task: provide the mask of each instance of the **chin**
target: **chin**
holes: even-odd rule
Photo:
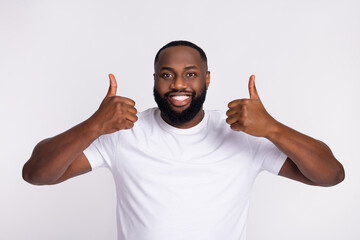
[[[202,110],[203,102],[205,101],[206,93],[206,89],[205,87],[198,97],[192,97],[191,101],[187,104],[182,107],[177,107],[172,105],[166,97],[162,97],[154,87],[154,97],[157,104],[163,116],[170,122],[175,125],[180,125],[186,123],[190,121]],[[195,96],[195,94],[192,95]]]

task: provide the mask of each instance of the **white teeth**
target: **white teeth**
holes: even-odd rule
[[[189,98],[190,97],[185,95],[182,95],[178,96],[172,96],[172,98],[178,101],[183,101]]]

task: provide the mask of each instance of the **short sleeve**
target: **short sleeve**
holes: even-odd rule
[[[87,158],[91,166],[92,170],[103,167],[110,168],[111,168],[112,164],[112,159],[114,159],[115,155],[116,143],[115,134],[105,134],[107,135],[103,135],[98,138],[86,148],[83,152]]]
[[[272,142],[265,138],[258,138],[257,141],[256,147],[254,148],[254,152],[253,152],[255,160],[260,164],[260,169],[258,170],[262,171],[265,170],[269,172],[277,175],[279,172],[285,161],[287,157],[287,155],[280,151]]]

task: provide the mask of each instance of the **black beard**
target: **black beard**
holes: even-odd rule
[[[194,97],[191,101],[190,106],[181,112],[177,112],[172,109],[167,99],[167,96],[171,93],[180,92],[182,91],[173,91],[166,94],[164,98],[160,96],[159,92],[154,87],[153,92],[155,100],[161,112],[165,116],[168,121],[174,125],[180,125],[188,122],[192,120],[199,112],[201,110],[206,97],[206,92],[207,90],[205,85],[199,97]],[[195,96],[195,90],[192,94],[192,96]]]

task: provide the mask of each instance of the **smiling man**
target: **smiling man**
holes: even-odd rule
[[[263,170],[308,184],[322,186],[332,186],[344,180],[344,169],[324,143],[300,133],[282,124],[270,116],[263,106],[255,86],[255,76],[251,76],[249,82],[249,99],[237,99],[229,103],[227,112],[203,110],[203,105],[210,82],[210,76],[204,51],[193,43],[186,41],[173,41],[161,48],[155,58],[154,69],[154,95],[158,108],[154,107],[138,114],[133,100],[116,95],[117,84],[114,76],[110,74],[110,86],[107,94],[99,108],[88,120],[57,136],[42,141],[35,148],[31,157],[23,167],[23,178],[34,185],[55,184],[100,167],[107,167],[114,176],[117,194],[118,240],[175,240],[179,239],[216,240],[246,240],[246,224],[250,192],[257,175]]]
[[[155,58],[155,69],[154,78],[155,82],[154,89],[154,96],[160,110],[162,118],[168,123],[179,128],[188,128],[194,126],[200,122],[204,115],[202,108],[206,95],[206,91],[210,82],[210,73],[208,70],[206,54],[201,49],[195,45],[184,45],[177,46],[178,42],[173,42],[161,48]],[[186,42],[181,43],[185,44]]]

